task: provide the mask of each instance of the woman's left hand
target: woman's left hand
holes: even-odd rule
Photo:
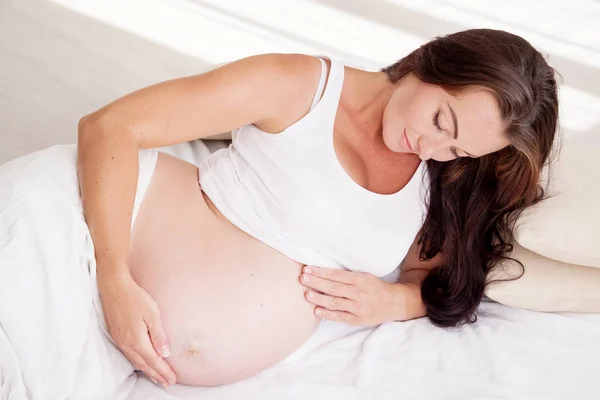
[[[308,301],[316,305],[315,314],[320,318],[347,323],[352,325],[373,326],[383,323],[396,320],[402,307],[401,284],[388,283],[371,274],[330,269],[311,266],[305,266],[299,281],[307,288],[305,296]]]

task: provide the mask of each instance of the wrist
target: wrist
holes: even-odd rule
[[[406,313],[405,307],[407,294],[407,289],[404,284],[398,283],[388,283],[390,290],[391,294],[390,309],[388,316],[389,322],[402,321]]]
[[[421,296],[421,289],[420,284],[409,282],[404,282],[402,283],[394,283],[394,289],[396,294],[394,304],[396,305],[394,315],[394,321],[405,321],[417,318],[420,318],[426,315],[426,311]]]
[[[99,286],[112,285],[124,282],[132,281],[133,279],[128,266],[126,263],[119,264],[109,263],[97,263],[96,270],[96,279]]]

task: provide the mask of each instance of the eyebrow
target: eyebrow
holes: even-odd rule
[[[458,127],[456,114],[450,105],[447,101],[447,105],[450,111],[452,118],[453,122],[454,132],[453,136],[455,140],[458,138]],[[478,158],[477,157],[463,150],[462,150],[464,153],[471,157],[476,158]]]
[[[448,107],[451,113],[453,122],[454,130],[454,136],[453,134],[454,139],[457,139],[458,137],[458,131],[457,118],[455,113],[451,106],[450,105],[448,101],[447,103]]]

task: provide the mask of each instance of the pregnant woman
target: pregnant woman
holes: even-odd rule
[[[472,30],[437,38],[378,73],[349,68],[332,59],[301,55],[263,55],[246,58],[202,74],[164,82],[133,92],[80,119],[77,166],[84,215],[94,244],[97,284],[109,335],[133,365],[161,384],[219,385],[249,377],[285,358],[306,341],[322,318],[365,325],[429,316],[436,325],[449,326],[472,321],[483,294],[487,272],[510,251],[511,223],[518,212],[542,199],[537,180],[552,148],[557,127],[558,105],[554,72],[538,51],[522,38],[502,31]],[[203,138],[233,129],[233,145],[213,153],[199,167],[156,150],[160,147]],[[398,283],[379,280],[403,263]]]

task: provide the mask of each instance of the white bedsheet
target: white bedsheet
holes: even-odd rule
[[[75,144],[50,147],[13,160],[0,167],[0,400],[41,399],[121,399],[129,394],[137,378],[129,361],[113,345],[106,334],[95,278],[94,250],[89,231],[83,215],[77,178]],[[161,149],[164,151],[196,163],[211,152],[202,142],[198,141]],[[208,144],[213,149],[225,146],[223,141]]]
[[[439,400],[456,399],[600,400],[600,315],[570,314],[553,314],[515,309],[491,302],[484,302],[480,308],[480,318],[476,324],[450,330],[435,328],[426,319],[401,323],[389,323],[373,329],[363,329],[325,321],[305,345],[278,365],[250,379],[234,384],[212,388],[196,388],[176,385],[166,391],[142,377],[138,380],[128,400],[150,400],[201,399],[205,400],[324,399],[330,400],[375,399]],[[197,163],[208,153],[200,143],[166,149],[172,154]]]
[[[91,254],[79,208],[73,164],[74,150],[66,146],[23,158],[9,169],[0,168],[0,334],[0,399],[49,398],[91,399],[89,393],[104,389],[113,393],[110,398],[147,399],[262,399],[526,399],[595,400],[600,398],[600,315],[550,314],[514,309],[493,303],[482,303],[479,323],[454,330],[435,329],[427,320],[385,324],[375,329],[363,329],[325,321],[303,347],[276,366],[248,380],[216,388],[195,388],[177,385],[166,391],[143,378],[128,377],[128,364],[102,333],[97,311],[92,304],[96,298],[93,278],[89,274]],[[209,152],[200,141],[163,150],[193,162],[199,162]],[[52,180],[61,190],[43,185]],[[210,144],[214,149],[224,145],[219,142]],[[19,183],[8,189],[6,182]],[[48,168],[48,160],[53,160],[54,168]],[[66,228],[57,232],[55,226]]]
[[[375,329],[361,329],[325,321],[310,340],[294,354],[278,365],[248,380],[225,386],[212,388],[195,388],[177,385],[166,391],[141,377],[128,398],[132,400],[165,399],[201,399],[205,400],[262,399],[411,399],[459,399],[600,400],[600,315],[551,314],[515,309],[485,301],[480,308],[480,320],[475,324],[452,330],[435,329],[427,320],[385,324]]]
[[[117,400],[128,395],[135,382],[132,365],[112,344],[103,332],[103,323],[94,276],[95,266],[93,245],[82,212],[76,170],[76,146],[68,145],[48,148],[14,160],[0,167],[0,399],[22,400],[111,398]]]

